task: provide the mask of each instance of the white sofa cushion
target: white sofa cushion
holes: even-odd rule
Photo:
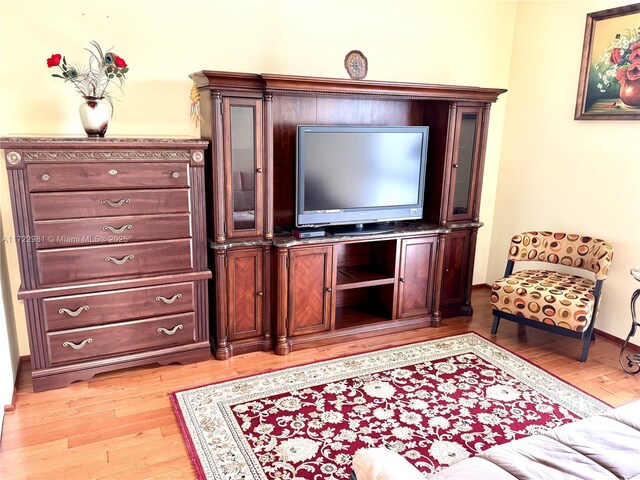
[[[532,480],[569,480],[582,479],[587,480],[606,479],[640,480],[640,400],[602,414],[553,429],[543,434],[528,437],[491,448],[471,458],[463,460],[431,476],[430,480],[449,480],[480,479],[503,480],[523,479]],[[424,480],[424,476],[399,454],[380,448],[359,450],[353,458],[353,469],[358,480]]]

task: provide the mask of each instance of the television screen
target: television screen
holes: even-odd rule
[[[328,224],[364,223],[421,218],[428,133],[428,127],[367,127],[298,125],[297,160],[297,226],[308,226]]]

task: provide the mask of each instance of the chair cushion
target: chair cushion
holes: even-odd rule
[[[603,280],[607,278],[613,255],[613,247],[603,240],[582,235],[543,231],[531,231],[512,236],[508,259],[514,261],[541,261],[584,269],[593,272],[597,280]]]
[[[552,325],[580,332],[585,330],[590,324],[593,314],[595,300],[594,295],[595,282],[589,279],[574,275],[547,270],[521,270],[494,282],[491,294],[491,301],[493,309]]]

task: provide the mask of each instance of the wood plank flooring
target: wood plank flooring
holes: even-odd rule
[[[184,366],[142,367],[98,375],[92,380],[73,384],[67,388],[37,393],[32,392],[29,365],[25,366],[20,377],[16,409],[6,413],[0,449],[0,479],[32,479],[191,479],[195,478],[167,393],[217,381],[306,363],[439,337],[472,331],[489,338],[491,320],[487,289],[475,289],[473,294],[474,316],[445,319],[441,328],[432,328],[294,352],[287,356],[277,356],[271,353],[255,353],[234,357],[227,361],[208,361]],[[503,319],[496,342],[615,407],[640,398],[640,375],[631,376],[622,371],[618,364],[619,345],[600,336],[592,346],[588,361],[582,365],[578,360],[581,344],[576,340],[518,326]]]

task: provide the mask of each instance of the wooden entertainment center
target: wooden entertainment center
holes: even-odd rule
[[[472,314],[470,294],[477,233],[482,224],[478,218],[490,106],[505,89],[499,89],[207,71],[192,74],[200,93],[201,137],[211,142],[205,158],[205,178],[207,193],[209,265],[214,275],[210,290],[211,342],[216,358],[225,359],[237,353],[274,349],[277,354],[286,354],[296,349],[440,324],[443,317]],[[296,126],[301,125],[352,125],[429,126],[429,134],[423,218],[418,222],[401,222],[393,233],[358,236],[337,235],[300,239],[290,235],[294,220]]]

